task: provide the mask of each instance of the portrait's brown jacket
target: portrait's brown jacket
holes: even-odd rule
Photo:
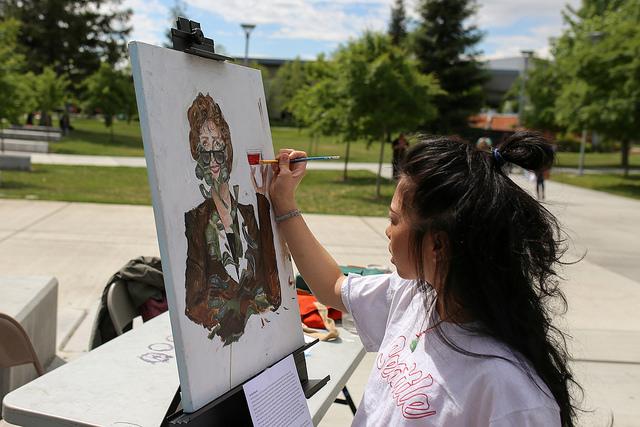
[[[243,333],[247,322],[251,315],[268,310],[274,311],[280,306],[281,296],[274,243],[270,217],[270,203],[264,195],[257,193],[258,217],[257,223],[252,205],[237,204],[238,215],[242,216],[247,233],[253,244],[248,244],[243,256],[247,261],[247,268],[239,272],[240,280],[237,281],[229,275],[223,262],[210,253],[207,246],[205,231],[215,209],[215,205],[212,199],[208,199],[193,209],[185,213],[185,233],[187,240],[187,254],[185,278],[186,296],[186,304],[185,313],[189,319],[212,332],[210,336],[219,335],[225,345],[238,340]],[[236,227],[243,235],[242,226]]]

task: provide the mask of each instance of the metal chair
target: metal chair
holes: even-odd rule
[[[116,281],[111,284],[107,293],[107,308],[117,335],[121,335],[130,329],[132,325],[133,319],[139,316],[139,312],[135,307],[129,295],[126,284],[121,281]]]
[[[30,339],[23,327],[12,317],[0,312],[0,368],[6,368],[31,363],[33,364],[39,376],[43,375],[44,371],[36,354]]]

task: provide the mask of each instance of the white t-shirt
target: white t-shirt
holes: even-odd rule
[[[457,427],[490,426],[494,427],[513,426],[523,427],[536,426],[561,426],[559,409],[551,393],[534,371],[530,371],[540,388],[525,373],[517,355],[506,346],[489,337],[474,334],[454,324],[443,322],[441,328],[448,338],[464,350],[475,353],[501,356],[517,364],[496,358],[477,358],[461,354],[448,347],[432,329],[420,337],[413,352],[410,347],[417,334],[426,329],[437,320],[437,313],[430,303],[435,297],[435,291],[420,292],[415,281],[404,280],[395,274],[364,276],[350,275],[344,282],[342,288],[342,301],[352,315],[361,339],[367,351],[379,352],[352,426],[436,426]]]

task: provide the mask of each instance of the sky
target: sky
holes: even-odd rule
[[[186,14],[189,19],[200,22],[206,36],[214,39],[216,45],[222,45],[225,53],[234,56],[244,56],[245,36],[240,24],[245,23],[257,24],[250,37],[249,56],[254,57],[314,59],[320,53],[330,54],[342,43],[358,36],[367,30],[386,31],[390,17],[390,8],[395,0],[187,0],[186,5]],[[567,3],[577,7],[581,0],[477,0],[478,13],[470,20],[486,34],[478,47],[482,52],[483,58],[490,59],[520,56],[520,50],[533,50],[540,56],[548,56],[548,40],[561,34],[563,28],[562,11]],[[170,11],[176,0],[124,0],[123,5],[133,10],[131,39],[159,45],[166,42],[165,32],[171,26]],[[405,5],[410,19],[418,19],[413,9],[417,0],[405,0]]]

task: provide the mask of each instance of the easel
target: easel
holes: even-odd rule
[[[252,426],[252,422],[242,383],[226,393],[193,413],[183,413],[180,402],[180,388],[177,392],[167,411],[163,426],[189,425],[191,427],[207,427],[219,425]],[[177,28],[171,28],[173,49],[187,53],[219,61],[232,60],[232,58],[222,55],[216,54],[213,39],[205,38],[199,23],[180,17],[177,20]],[[330,375],[318,380],[309,380],[304,351],[320,340],[316,339],[296,350],[292,353],[304,394],[307,399],[312,396],[329,381]],[[260,373],[250,379],[255,378]]]

